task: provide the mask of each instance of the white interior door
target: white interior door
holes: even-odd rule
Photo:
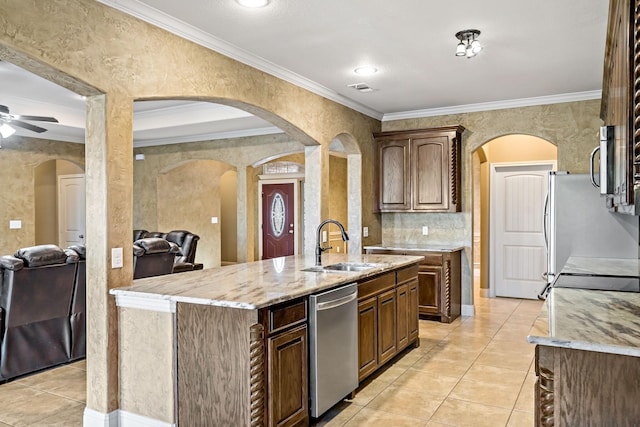
[[[86,225],[86,207],[85,184],[85,174],[75,174],[73,175],[60,175],[58,178],[58,218],[59,246],[65,248],[71,245],[85,243]]]
[[[550,162],[535,164],[491,164],[491,204],[490,208],[491,226],[491,286],[496,296],[535,299],[545,284],[542,274],[546,271],[546,252],[544,239],[543,220],[544,201],[548,190],[548,172],[555,168],[555,164]]]

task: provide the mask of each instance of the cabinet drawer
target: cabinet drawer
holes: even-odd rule
[[[399,284],[408,280],[414,279],[418,274],[418,265],[413,265],[408,267],[407,267],[397,271],[397,283]]]
[[[358,285],[358,298],[361,299],[381,292],[389,289],[395,287],[395,272],[389,272],[370,280],[363,282]]]
[[[295,302],[273,307],[269,309],[269,333],[276,332],[306,321],[307,317],[307,303],[306,298]]]
[[[440,253],[421,253],[415,255],[420,255],[424,256],[424,260],[421,264],[425,265],[442,266],[443,264],[443,255]]]

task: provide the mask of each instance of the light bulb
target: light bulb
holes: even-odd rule
[[[0,127],[0,134],[3,138],[7,138],[14,134],[16,131],[14,128],[5,123],[3,123]]]
[[[460,42],[457,46],[456,52],[456,56],[464,56],[465,54],[465,46],[463,42],[461,40]]]
[[[479,53],[482,49],[482,46],[479,41],[474,39],[471,45],[473,53],[475,54]]]

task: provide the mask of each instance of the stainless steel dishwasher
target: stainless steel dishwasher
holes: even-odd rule
[[[357,284],[353,283],[325,292],[310,296],[309,304],[310,308],[310,408],[312,417],[318,417],[357,388],[358,384],[358,330],[357,307]]]

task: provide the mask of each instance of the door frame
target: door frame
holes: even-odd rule
[[[495,275],[496,251],[495,245],[496,235],[496,226],[495,222],[496,218],[496,192],[492,190],[496,189],[496,178],[497,168],[508,167],[520,167],[545,166],[550,166],[552,171],[557,170],[557,160],[547,160],[544,161],[510,162],[502,162],[490,163],[489,204],[489,266],[489,297],[496,297]]]
[[[301,229],[300,214],[300,184],[304,179],[304,174],[286,174],[286,177],[282,176],[262,175],[259,176],[258,187],[258,209],[257,213],[258,219],[258,259],[261,260],[263,255],[263,240],[262,195],[263,185],[278,184],[293,184],[294,190],[294,255],[298,255],[301,245],[299,239],[303,234]]]
[[[56,182],[57,187],[56,190],[57,216],[58,214],[57,223],[57,227],[58,245],[66,247],[66,245],[61,244],[65,240],[63,235],[62,235],[65,223],[63,223],[63,215],[62,208],[63,204],[61,203],[62,197],[62,189],[61,182],[63,179],[74,178],[83,178],[85,181],[85,204],[84,208],[85,212],[85,230],[83,239],[86,243],[86,174],[65,174],[63,175],[58,175]]]

